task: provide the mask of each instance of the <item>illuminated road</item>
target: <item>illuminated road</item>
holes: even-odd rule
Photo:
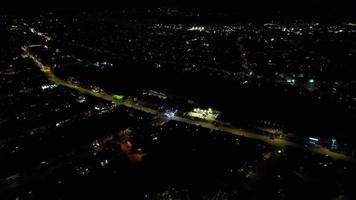
[[[352,157],[339,153],[330,151],[329,149],[322,147],[306,147],[301,144],[290,141],[280,138],[271,139],[268,135],[261,135],[245,129],[223,126],[218,126],[208,122],[201,121],[184,118],[179,116],[175,116],[170,119],[176,121],[177,121],[189,124],[195,125],[214,130],[219,130],[231,133],[235,135],[248,138],[262,141],[274,146],[278,148],[283,148],[287,146],[291,146],[306,149],[311,151],[316,154],[326,155],[335,159],[345,160],[354,162],[354,159]],[[129,100],[116,101],[111,94],[103,90],[99,91],[95,91],[84,87],[74,83],[56,77],[50,67],[44,65],[35,57],[29,52],[27,47],[23,47],[22,49],[28,57],[32,59],[34,62],[41,70],[46,75],[48,79],[59,85],[74,89],[84,94],[88,94],[108,101],[115,102],[118,104],[148,113],[155,115],[159,114],[164,115],[160,111],[150,108],[146,107],[135,102],[132,102]]]

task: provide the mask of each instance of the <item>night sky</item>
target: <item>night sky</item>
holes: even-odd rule
[[[8,11],[33,12],[39,9],[52,9],[67,10],[90,9],[117,9],[129,7],[156,7],[160,6],[175,7],[187,9],[229,11],[239,12],[245,15],[258,16],[277,14],[283,17],[299,17],[333,19],[352,19],[350,20],[356,19],[356,12],[353,11],[352,1],[343,0],[333,1],[293,0],[279,1],[243,0],[245,1],[237,0],[144,0],[132,0],[128,1],[116,0],[102,0],[98,1],[82,0],[32,0],[26,1],[22,0],[20,1],[8,1],[2,2],[1,9],[3,11]]]

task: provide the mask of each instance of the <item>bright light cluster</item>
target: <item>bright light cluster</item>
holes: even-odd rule
[[[194,108],[193,111],[189,112],[188,115],[189,116],[191,117],[203,119],[208,121],[212,121],[216,120],[220,113],[217,111],[215,111],[210,108],[206,109]]]
[[[204,31],[205,29],[205,27],[201,26],[194,26],[189,29],[187,30],[190,31]]]

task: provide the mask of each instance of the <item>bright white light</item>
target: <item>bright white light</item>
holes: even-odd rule
[[[287,79],[287,83],[291,83],[294,84],[295,83],[295,79]]]
[[[205,30],[205,27],[201,26],[202,27],[197,26],[194,26],[190,28],[189,27],[188,31],[201,31]]]
[[[314,79],[310,79],[309,82],[310,83],[314,83]]]
[[[171,118],[175,117],[175,115],[177,111],[176,109],[174,112],[168,112],[164,114],[169,118]]]
[[[188,116],[196,118],[205,119],[203,120],[213,121],[219,116],[219,112],[215,111],[211,108],[205,109],[194,108],[193,111],[189,112],[188,115]]]
[[[56,87],[56,85],[54,84],[50,84],[52,85],[45,85],[41,86],[42,91],[43,90],[48,89],[52,89]]]
[[[319,141],[319,139],[311,137],[309,137],[309,140],[317,142]]]

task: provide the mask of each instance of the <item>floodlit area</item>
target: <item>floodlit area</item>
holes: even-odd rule
[[[190,117],[197,118],[209,121],[215,121],[218,117],[220,114],[220,112],[215,110],[213,110],[210,108],[206,109],[194,108],[193,111],[188,112],[187,116],[188,115]]]

